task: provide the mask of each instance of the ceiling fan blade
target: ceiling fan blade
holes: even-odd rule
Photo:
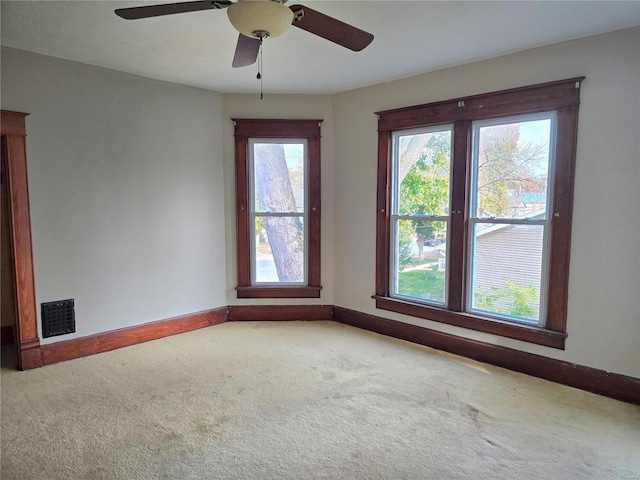
[[[374,37],[373,35],[350,25],[328,16],[302,5],[294,5],[290,7],[294,14],[294,18],[293,25],[314,34],[354,51],[361,51],[373,41]]]
[[[260,49],[260,40],[255,38],[251,38],[239,33],[238,40],[233,60],[232,66],[235,68],[247,66],[255,63]]]
[[[129,20],[153,17],[176,14],[188,12],[212,9],[219,9],[226,8],[234,2],[227,0],[207,0],[205,1],[195,1],[145,6],[117,9],[116,8],[115,13],[122,18]]]

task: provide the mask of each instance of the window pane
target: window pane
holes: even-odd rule
[[[395,247],[397,253],[394,274],[395,281],[394,294],[416,298],[427,301],[431,303],[444,304],[445,300],[446,268],[446,222],[440,221],[436,222],[412,220],[397,220]]]
[[[434,215],[447,215],[449,210],[450,155],[451,152],[451,130],[445,131],[399,136],[396,153],[398,164],[397,173],[398,197],[396,209],[399,215],[419,214]]]
[[[477,174],[476,207],[475,216],[482,217],[523,218],[540,216],[546,214],[549,163],[550,165],[551,118],[541,119],[481,127],[477,130],[478,142],[475,163]]]
[[[471,272],[472,280],[472,294],[471,305],[473,310],[479,310],[510,319],[514,318],[533,323],[539,323],[540,313],[540,299],[544,227],[540,225],[519,225],[478,223],[474,227],[474,252]]]
[[[291,144],[287,143],[253,143],[254,192],[254,212],[304,212],[304,143]]]
[[[305,249],[303,217],[284,217],[256,216],[255,220],[254,263],[256,283],[305,283],[305,270],[304,253]]]

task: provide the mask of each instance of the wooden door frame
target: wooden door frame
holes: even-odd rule
[[[1,115],[1,135],[6,138],[7,158],[7,183],[11,232],[11,243],[16,289],[16,325],[15,332],[17,351],[17,368],[22,371],[42,366],[41,348],[38,333],[31,230],[26,151],[26,125],[25,118],[29,114],[2,110]]]

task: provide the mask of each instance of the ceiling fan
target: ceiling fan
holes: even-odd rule
[[[285,0],[239,0],[235,2],[228,0],[204,0],[116,9],[115,13],[122,18],[130,20],[212,9],[217,10],[226,8],[230,22],[240,32],[232,64],[233,67],[242,67],[255,63],[263,40],[269,37],[275,37],[285,32],[290,24],[354,51],[361,51],[373,41],[373,35],[350,25],[302,5],[284,6]]]

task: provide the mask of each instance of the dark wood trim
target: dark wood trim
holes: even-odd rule
[[[275,119],[233,119],[235,128],[236,218],[237,294],[237,298],[319,298],[321,287],[321,148],[320,124],[323,120]],[[308,166],[308,202],[309,210],[307,214],[308,228],[307,286],[303,287],[270,286],[266,287],[251,285],[251,239],[249,185],[250,180],[248,143],[251,138],[295,138],[307,140]]]
[[[336,306],[334,310],[334,320],[349,325],[396,338],[427,346],[482,362],[540,378],[634,404],[640,405],[640,379],[575,364],[461,337],[375,316]]]
[[[17,366],[18,370],[27,370],[41,366],[41,355],[38,331],[31,230],[26,151],[26,113],[1,111],[1,132],[6,150],[8,169],[8,187],[12,245],[16,288]]]
[[[249,286],[251,282],[250,263],[250,249],[249,200],[248,143],[248,137],[236,135],[235,140],[236,207],[236,249],[237,271],[237,280],[239,286]]]
[[[423,345],[504,368],[623,401],[640,405],[640,379],[592,368],[461,337],[332,305],[234,305],[165,320],[41,346],[38,344],[27,350],[27,355],[34,349],[41,358],[41,363],[45,365],[82,357],[230,321],[298,321],[331,320],[396,338]]]
[[[0,343],[2,346],[7,345],[11,345],[15,343],[15,329],[13,325],[8,325],[0,327]]]
[[[321,119],[231,119],[235,124],[235,135],[240,136],[256,138],[320,138],[320,130],[319,125],[324,121]]]
[[[551,223],[551,255],[549,265],[548,290],[548,307],[546,324],[547,328],[557,331],[566,331],[566,320],[568,304],[569,272],[572,224],[575,170],[578,126],[578,106],[569,106],[557,110],[557,140],[554,172],[553,201]]]
[[[577,77],[558,81],[458,98],[444,101],[389,110],[375,113],[380,116],[378,127],[379,131],[390,130],[398,130],[423,126],[436,125],[461,120],[475,120],[486,119],[515,114],[524,114],[556,109],[567,106],[579,104],[579,88],[575,87],[586,77]]]
[[[376,308],[402,314],[483,332],[564,350],[567,334],[537,327],[512,323],[495,319],[491,319],[463,312],[456,312],[389,297],[374,296],[376,303]]]
[[[308,285],[319,289],[321,284],[321,211],[322,207],[321,202],[321,165],[320,136],[307,138],[308,145],[309,171],[309,176],[308,187],[309,191],[308,232]]]
[[[280,321],[303,320],[332,320],[333,316],[333,305],[232,305],[227,308],[229,308],[228,321]]]
[[[389,292],[390,248],[390,235],[389,222],[390,216],[391,180],[390,163],[388,160],[392,152],[392,140],[390,131],[379,132],[378,145],[377,201],[376,208],[376,240],[377,244],[376,257],[376,295],[386,296]]]
[[[460,252],[455,254],[450,253],[447,260],[448,280],[448,309],[457,312],[462,312],[465,308],[464,292],[466,279],[467,239],[468,202],[467,197],[470,173],[472,123],[468,119],[455,122],[453,132],[453,145],[451,162],[452,172],[451,205],[450,227],[448,232],[450,252]]]
[[[25,113],[2,110],[1,115],[1,129],[2,135],[7,135],[26,136],[26,130],[25,117],[30,114]]]
[[[264,287],[254,286],[243,287],[239,286],[236,288],[237,294],[237,298],[320,298],[321,294],[321,287],[309,286],[276,287],[268,286]]]
[[[165,337],[222,323],[227,320],[228,307],[219,308],[126,328],[50,344],[42,345],[42,364],[46,365],[100,353]]]

